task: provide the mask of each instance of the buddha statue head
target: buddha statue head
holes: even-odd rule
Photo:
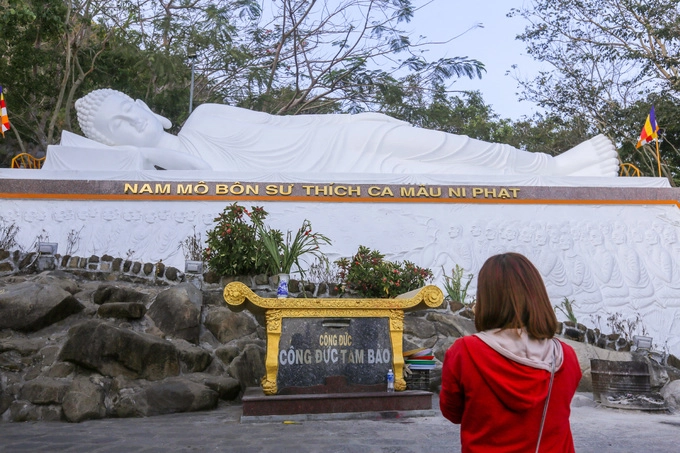
[[[135,100],[123,93],[112,89],[98,89],[77,100],[75,106],[79,123],[82,131],[88,138],[107,145],[131,145],[143,147],[153,147],[158,145],[164,133],[163,129],[171,127],[170,120],[152,112],[142,100]]]

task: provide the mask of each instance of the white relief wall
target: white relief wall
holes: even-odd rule
[[[605,205],[480,205],[476,204],[356,203],[244,202],[244,206],[263,206],[269,213],[267,221],[273,228],[296,230],[306,217],[314,228],[330,237],[334,244],[325,250],[331,260],[352,255],[360,244],[381,251],[391,260],[408,260],[432,269],[441,284],[443,272],[449,273],[456,263],[475,276],[486,258],[494,254],[513,251],[526,255],[541,272],[554,305],[566,298],[574,301],[578,320],[591,327],[598,316],[604,321],[609,313],[619,312],[624,319],[639,316],[657,345],[680,356],[680,210],[673,206]],[[71,255],[85,256],[105,254],[147,262],[162,260],[165,264],[183,269],[184,257],[179,245],[195,228],[203,237],[228,202],[5,200],[0,200],[0,217],[19,226],[18,241],[27,251],[38,236],[59,243],[59,253],[64,254],[69,234],[79,234]],[[473,280],[471,294],[477,283]]]

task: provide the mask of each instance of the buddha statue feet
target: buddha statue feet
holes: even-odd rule
[[[602,134],[600,134],[555,157],[556,170],[554,174],[570,176],[615,176],[618,174],[619,164],[618,154],[614,145],[609,138]]]

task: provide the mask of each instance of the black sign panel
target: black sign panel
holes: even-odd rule
[[[393,352],[389,330],[389,318],[283,318],[279,347],[277,384],[278,388],[323,385],[327,376],[345,376],[348,384],[367,385],[381,384],[385,382],[387,372],[393,365]]]

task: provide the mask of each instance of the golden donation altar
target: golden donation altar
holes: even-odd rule
[[[293,386],[304,387],[319,384],[322,379],[339,374],[358,384],[375,385],[384,383],[387,368],[393,368],[395,376],[395,391],[406,391],[406,383],[403,377],[404,362],[402,348],[405,311],[439,307],[443,301],[443,293],[437,286],[429,285],[390,299],[365,298],[264,298],[257,295],[243,283],[231,282],[224,289],[224,299],[231,307],[240,307],[265,314],[267,338],[265,363],[266,373],[262,381],[262,389],[266,395],[276,395],[284,387]],[[298,370],[290,373],[283,372],[294,367]],[[243,304],[247,301],[251,305],[246,308]]]

